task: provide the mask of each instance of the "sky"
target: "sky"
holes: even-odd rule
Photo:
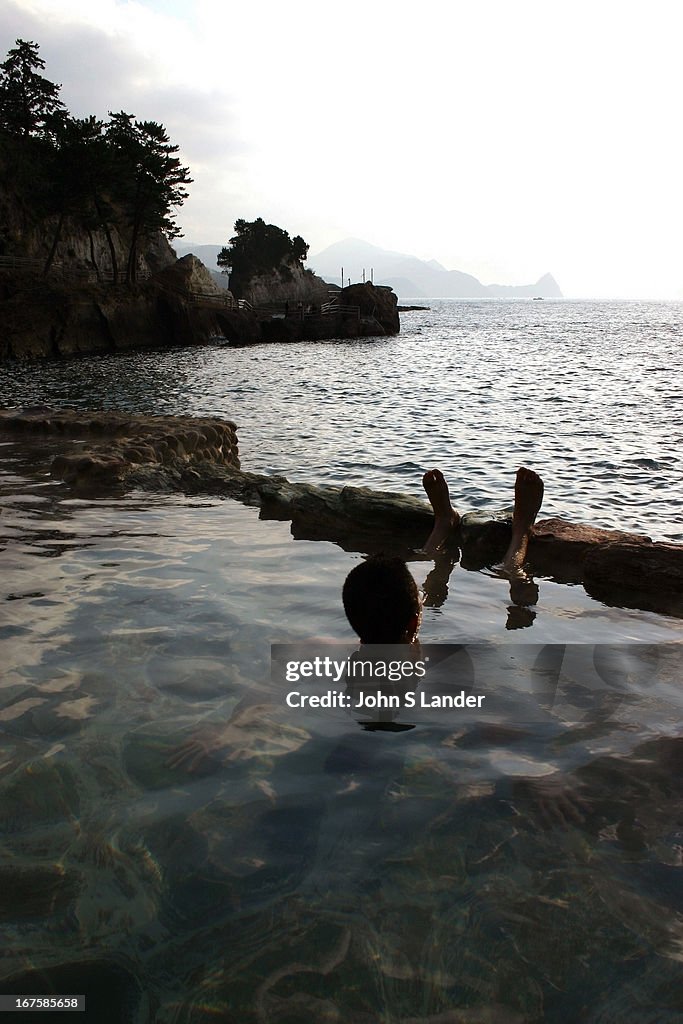
[[[186,241],[226,244],[236,218],[263,219],[305,238],[313,254],[348,236],[473,274],[485,283],[524,284],[552,272],[566,297],[683,299],[683,148],[680,141],[683,65],[680,57],[683,5],[674,0],[439,0],[348,0],[340,4],[309,0],[2,0],[0,23],[2,58],[18,37],[39,43],[48,79],[62,84],[61,98],[76,117],[124,109],[139,118],[162,121],[192,174],[191,196],[177,214]]]

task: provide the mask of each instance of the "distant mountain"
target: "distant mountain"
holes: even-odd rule
[[[389,285],[402,297],[446,297],[467,298],[490,297],[528,297],[561,298],[562,294],[557,283],[551,274],[545,274],[534,284],[514,286],[492,284],[486,286],[471,275],[455,270],[447,270],[435,260],[424,261],[410,255],[384,250],[360,239],[349,238],[333,244],[308,260],[308,265],[318,274],[327,280],[339,284],[342,266],[345,279],[350,277],[353,282],[361,280],[363,268],[369,281],[372,268],[375,284]]]
[[[410,255],[385,250],[359,239],[348,238],[330,246],[307,261],[309,267],[326,280],[339,285],[342,266],[345,279],[350,277],[353,282],[361,281],[363,268],[369,281],[372,268],[375,283],[389,286],[401,297],[448,297],[467,298],[490,297],[528,297],[561,298],[562,294],[557,283],[551,274],[545,274],[534,284],[513,286],[495,284],[485,285],[471,275],[455,270],[447,270],[435,260],[424,261]],[[227,287],[227,277],[217,270],[216,258],[223,245],[198,244],[176,240],[172,245],[179,257],[191,252],[207,266],[220,286]]]

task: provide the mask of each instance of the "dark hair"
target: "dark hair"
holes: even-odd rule
[[[372,556],[353,568],[345,580],[342,595],[345,612],[350,624],[363,643],[402,643],[406,638],[406,632],[412,619],[420,613],[420,599],[417,586],[404,561],[396,557]]]

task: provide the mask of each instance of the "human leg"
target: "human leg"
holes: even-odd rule
[[[458,525],[460,520],[459,513],[452,507],[448,486],[443,475],[440,470],[434,469],[425,473],[423,477],[423,485],[433,509],[435,519],[432,531],[422,550],[430,557],[433,557],[451,535]]]
[[[543,500],[544,487],[542,479],[532,470],[522,467],[517,472],[515,484],[515,498],[511,540],[503,560],[503,567],[510,572],[521,571],[526,555],[530,533]]]

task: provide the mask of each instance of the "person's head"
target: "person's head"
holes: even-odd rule
[[[349,623],[364,644],[386,644],[411,642],[416,638],[420,623],[422,606],[418,588],[404,561],[394,557],[372,556],[355,566],[345,580],[342,594],[344,607]]]

